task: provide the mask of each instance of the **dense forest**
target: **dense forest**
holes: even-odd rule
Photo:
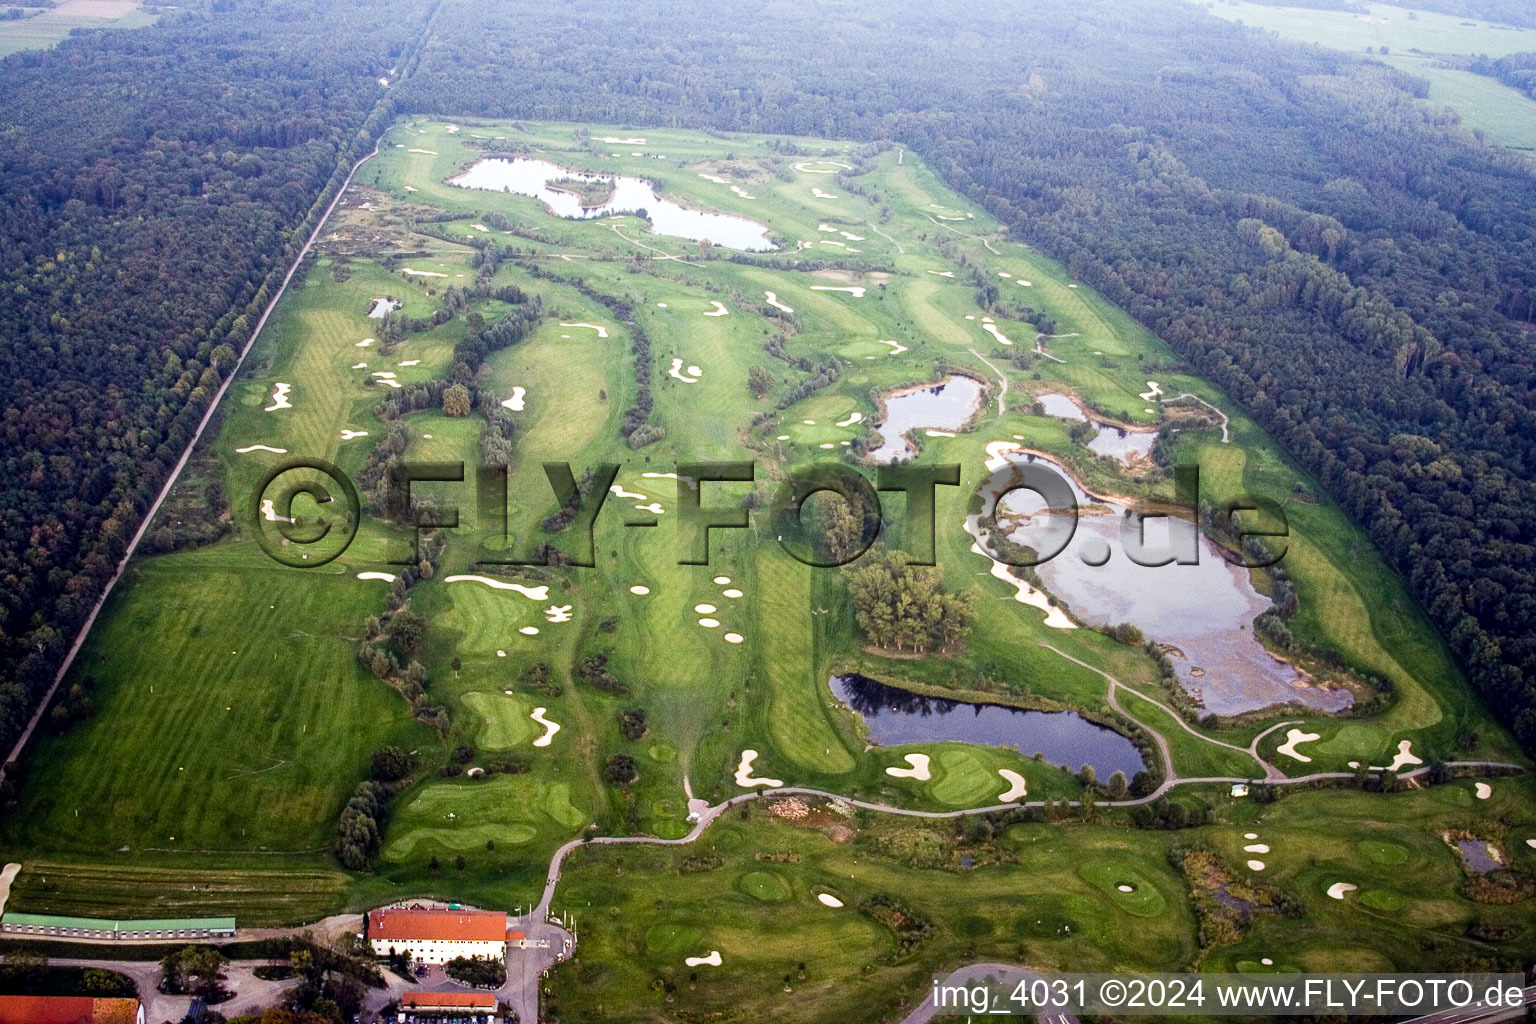
[[[1022,18],[1014,5],[937,2],[868,5],[833,0],[811,7],[722,2],[702,21],[692,5],[666,0],[622,7],[579,0],[535,13],[489,2],[445,8],[403,104],[424,112],[770,131],[898,141],[922,153],[950,182],[1135,315],[1257,417],[1331,490],[1410,582],[1480,690],[1529,746],[1536,747],[1536,558],[1536,364],[1529,332],[1536,307],[1536,178],[1524,158],[1477,144],[1448,112],[1420,105],[1425,83],[1376,63],[1261,36],[1173,0],[1128,7],[1106,0],[1038,3]]]
[[[524,5],[475,0],[431,7],[218,0],[212,11],[171,16],[151,30],[80,35],[54,51],[0,61],[0,189],[0,359],[11,390],[4,423],[0,589],[4,620],[0,739],[11,736],[233,358],[316,202],[393,107],[414,112],[778,132],[900,142],[920,153],[951,183],[1132,313],[1260,420],[1359,520],[1412,585],[1481,691],[1530,747],[1536,743],[1536,557],[1536,363],[1529,331],[1536,306],[1536,178],[1523,158],[1480,145],[1446,113],[1421,106],[1425,83],[1376,63],[1258,35],[1175,0],[1046,0],[1029,6],[950,0],[793,4],[719,0],[707,16],[681,0]],[[1503,0],[1425,0],[1424,7],[1494,17]],[[377,79],[397,64],[402,74],[386,91]]]
[[[217,0],[209,10],[168,15],[152,30],[80,32],[53,51],[20,52],[0,64],[0,377],[6,387],[0,450],[0,750],[8,749],[220,385],[234,367],[262,310],[313,225],[311,219],[392,113],[380,78],[412,56],[430,12],[429,5],[287,0]],[[366,17],[378,19],[366,32],[348,31]]]

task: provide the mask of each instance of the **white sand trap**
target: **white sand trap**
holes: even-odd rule
[[[724,575],[719,575],[713,578],[713,582],[717,585],[725,585],[731,582],[731,577]]]
[[[365,360],[356,364],[353,364],[352,369],[363,369],[367,368],[368,364]]]
[[[342,440],[350,440],[355,438],[368,436],[368,431],[360,431],[348,429],[343,429],[340,434]]]
[[[1266,854],[1270,852],[1270,848],[1267,844],[1257,843],[1244,846],[1244,852]]]
[[[833,449],[838,446],[834,444],[829,442],[827,443],[823,443],[818,446],[821,449],[829,450]]]
[[[1267,966],[1272,966],[1274,962],[1271,958],[1266,957],[1261,959],[1261,964]]]
[[[502,401],[501,406],[513,411],[524,411],[524,400],[526,393],[526,389],[520,386],[513,386],[511,397]]]
[[[705,966],[720,966],[722,962],[721,952],[717,950],[712,950],[707,957],[689,957],[685,958],[685,964],[690,967]]]
[[[1244,838],[1247,840],[1254,840],[1258,839],[1258,833],[1244,833]]]
[[[519,633],[530,636],[538,635],[540,631],[537,627],[531,626],[524,626],[519,629]]]
[[[823,239],[820,243],[821,244],[837,247],[848,248],[846,243],[832,240]]]
[[[395,575],[389,573],[373,571],[359,572],[356,579],[363,580],[378,580],[388,582],[392,582],[396,579]]]
[[[292,407],[291,403],[287,397],[291,390],[291,385],[287,383],[276,382],[271,405],[267,406],[264,411],[275,411]]]
[[[836,174],[838,169],[853,170],[851,166],[837,161],[827,160],[820,160],[816,161],[805,161],[793,164],[794,169],[802,173],[825,174]],[[819,163],[828,165],[835,169],[813,168],[807,165],[811,163]]]
[[[371,373],[372,377],[384,379],[394,379],[397,375],[391,371],[375,371]]]
[[[639,596],[644,596],[649,594],[650,590],[647,586],[641,585],[634,585],[629,588],[629,593]]]
[[[419,148],[409,148],[408,152],[413,153],[431,155],[438,155],[438,152]]]
[[[887,775],[900,778],[910,778],[920,781],[927,781],[931,779],[929,755],[918,753],[904,755],[904,759],[908,762],[909,767],[904,768],[892,766],[885,769]]]
[[[742,198],[751,200],[756,198],[737,185],[731,185],[730,190]]]
[[[263,516],[267,521],[276,522],[286,522],[291,524],[296,523],[296,519],[289,517],[280,516],[276,514],[274,500],[270,499],[264,499],[261,504],[261,512]]]
[[[716,317],[729,315],[730,310],[717,300],[711,300],[714,308],[710,311],[705,312],[703,315],[712,317]]]
[[[663,506],[658,502],[652,502],[648,504],[635,504],[637,510],[647,511],[656,515],[664,514],[665,510]]]
[[[1072,283],[1074,284],[1068,284],[1068,288],[1074,289],[1078,288],[1078,284]]]
[[[694,611],[699,614],[704,615],[713,613],[717,610],[715,605],[706,603],[701,603],[694,606]]]
[[[818,224],[817,230],[820,232],[833,233],[837,233],[838,229],[826,223]]]
[[[628,146],[643,145],[647,143],[645,138],[620,138],[612,136],[606,136],[598,140],[607,143]]]
[[[1028,281],[1029,280],[1018,279],[1017,283],[1025,287],[1032,287],[1032,282]]]
[[[847,418],[838,422],[834,425],[841,427],[851,426],[862,421],[863,415],[861,412],[855,411]]]
[[[976,316],[968,314],[964,317],[968,321],[972,321],[976,320]]]
[[[782,441],[790,439],[790,435],[777,435],[776,440]]]
[[[446,278],[450,276],[448,274],[434,271],[423,271],[414,269],[409,267],[404,267],[401,271],[408,275],[423,277]]]
[[[498,649],[496,652],[496,656],[500,658],[505,658],[506,654],[505,650]],[[510,694],[512,691],[504,691]]]
[[[678,480],[687,484],[690,489],[697,490],[697,482],[690,477],[680,476],[674,472],[648,472],[641,473],[643,478],[670,479]]]
[[[1149,380],[1147,383],[1149,390],[1138,395],[1143,401],[1151,401],[1163,393],[1158,382]]]
[[[955,276],[953,271],[938,271],[928,270],[927,273],[933,275],[952,279]]]
[[[845,292],[850,294],[854,297],[864,297],[867,288],[860,286],[816,286],[812,285],[809,290],[820,291]]]
[[[723,635],[723,639],[728,643],[733,644],[742,644],[745,638],[740,634],[732,632],[728,632]]]
[[[722,596],[729,599],[738,599],[742,597],[743,593],[741,590],[732,588],[733,589],[727,589],[722,592]]]
[[[545,718],[546,707],[536,707],[530,714],[530,718],[545,728],[545,734],[532,742],[535,747],[546,747],[550,745],[554,736],[562,727],[558,724]]]
[[[699,172],[697,176],[702,179],[720,184],[730,184],[729,179],[716,175]]]
[[[1526,845],[1532,849],[1536,849],[1536,838],[1531,838],[1526,840]]]
[[[775,292],[766,290],[765,295],[768,304],[785,312],[791,313],[795,312],[792,308],[780,302]]]
[[[735,782],[739,787],[748,788],[763,786],[770,788],[778,788],[784,785],[783,780],[754,776],[752,772],[752,764],[758,756],[758,751],[749,748],[742,751],[738,767],[735,773]]]
[[[1489,784],[1482,782],[1475,783],[1475,794],[1477,799],[1484,800],[1490,798],[1492,792]]]
[[[569,605],[562,606],[553,604],[544,610],[547,622],[556,623],[560,623],[570,621],[572,617],[571,612],[573,606]]]
[[[813,187],[812,190],[813,197],[821,199],[835,199],[839,198],[837,195],[825,192],[818,187]]]
[[[845,904],[836,897],[826,893],[821,893],[817,895],[818,901],[825,906],[835,909],[842,908]]]
[[[1301,762],[1309,762],[1313,759],[1308,755],[1299,753],[1296,749],[1297,743],[1312,741],[1319,739],[1321,734],[1308,733],[1296,728],[1292,728],[1287,731],[1286,741],[1277,748],[1277,753],[1283,754]]]
[[[485,225],[476,223],[471,225],[472,229],[482,232],[489,232],[489,228]]]
[[[994,337],[1000,344],[1012,346],[1013,341],[1006,336],[998,329],[994,323],[989,322],[983,324],[983,329]]]
[[[1263,861],[1250,859],[1246,862],[1249,869],[1257,872],[1265,870],[1266,865]]]
[[[400,367],[407,367],[419,365],[420,359],[404,360],[396,365]]]
[[[892,350],[889,355],[897,355],[908,350],[908,348],[896,341],[890,340],[878,340],[879,344],[890,346]]]
[[[376,383],[397,389],[402,387],[401,383],[391,375],[387,377],[379,379]]]
[[[419,190],[409,185],[404,186],[405,191],[414,193]],[[397,148],[404,148],[401,146],[397,145]]]
[[[529,587],[516,583],[493,579],[477,575],[454,575],[445,578],[444,583],[467,582],[476,582],[498,590],[504,590],[515,591],[532,600],[541,601],[548,599],[548,585]]]
[[[665,309],[669,308],[667,303],[663,302],[657,302],[657,308]]]
[[[644,501],[648,500],[647,496],[643,493],[627,491],[621,485],[616,483],[610,486],[610,491],[620,498]]]
[[[700,376],[691,376],[683,373],[683,361],[679,358],[673,358],[671,367],[668,372],[668,375],[685,383],[690,384],[698,382]],[[695,369],[694,367],[689,367],[689,371]]]
[[[245,454],[257,451],[263,451],[276,454],[287,454],[287,449],[273,447],[261,444],[254,444],[246,447],[236,449],[237,453]]]
[[[1331,898],[1337,900],[1343,900],[1346,894],[1357,889],[1356,885],[1345,882],[1335,882],[1327,890],[1327,895]]]
[[[582,322],[561,322],[559,326],[568,327],[581,327],[590,329],[596,332],[599,338],[605,338],[609,337],[607,329],[604,326]]]
[[[1009,272],[1003,271],[999,271],[998,276],[1005,278],[1011,278],[1012,276]]]
[[[925,429],[925,436],[936,438],[952,438],[957,436],[954,432],[932,429]]]
[[[375,338],[367,338],[355,344],[355,347],[364,348],[375,343]]]
[[[998,769],[998,773],[1010,786],[998,796],[999,803],[1007,803],[1019,800],[1027,796],[1027,787],[1025,778],[1019,773],[1010,769]]]
[[[708,617],[698,619],[698,624],[702,627],[708,629],[719,628],[720,622],[716,619]]]
[[[1396,772],[1409,765],[1421,765],[1423,760],[1411,752],[1411,740],[1405,739],[1398,744],[1398,752],[1387,769]]]
[[[864,236],[860,236],[844,231],[839,230],[839,234],[843,237],[851,241],[861,241],[866,240]]]

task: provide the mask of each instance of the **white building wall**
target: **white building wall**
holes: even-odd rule
[[[505,941],[402,939],[374,939],[369,942],[376,956],[387,956],[392,949],[414,960],[418,959],[428,964],[442,964],[457,957],[491,959],[505,959]]]

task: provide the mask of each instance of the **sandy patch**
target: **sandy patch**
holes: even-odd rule
[[[983,329],[994,337],[1000,344],[1012,346],[1013,342],[998,329],[994,323],[990,322],[983,323]]]
[[[490,229],[485,225],[477,223],[471,225],[472,229],[482,232],[489,232]]]
[[[713,582],[717,585],[725,585],[731,582],[731,577],[724,575],[719,575],[713,578]]]
[[[818,901],[825,906],[835,909],[841,908],[845,905],[841,900],[827,893],[821,893],[817,895]]]
[[[740,634],[732,632],[728,632],[723,635],[723,639],[728,643],[733,644],[742,644],[745,638]]]
[[[817,446],[821,449],[828,450],[834,449],[837,446],[834,444],[829,442],[830,443],[823,443]]]
[[[689,375],[683,374],[683,361],[679,358],[674,358],[667,375],[688,384],[696,383],[700,378],[701,372],[698,367],[692,366],[688,367]]]
[[[655,305],[659,308],[664,309],[669,308],[667,303],[663,302],[659,302]]]
[[[355,347],[364,348],[375,343],[375,339],[371,338],[367,338],[355,344]]]
[[[1028,281],[1029,280],[1018,279],[1017,283],[1025,287],[1032,287],[1032,282]]]
[[[445,577],[444,583],[467,582],[476,582],[498,590],[505,590],[517,592],[532,600],[541,601],[548,599],[548,585],[529,587],[520,584],[499,580],[477,575],[454,575]]]
[[[341,440],[351,440],[360,437],[368,436],[368,432],[348,429],[344,429],[340,433]]]
[[[707,957],[689,957],[685,958],[685,964],[690,967],[705,966],[720,966],[722,962],[721,953],[717,950],[712,950]]]
[[[998,769],[998,773],[1010,786],[998,796],[999,803],[1010,803],[1021,799],[1027,796],[1027,787],[1025,778],[1019,773],[1010,769]]]
[[[716,619],[708,617],[703,617],[698,620],[698,624],[702,627],[708,629],[719,628],[720,622]]]
[[[810,290],[819,291],[825,291],[846,292],[850,294],[854,297],[864,297],[866,290],[864,286],[810,286]],[[840,243],[829,243],[832,244],[842,244]]]
[[[835,425],[841,427],[851,426],[860,422],[863,420],[863,413],[855,411],[842,421],[837,421]]]
[[[646,139],[641,137],[629,138],[622,138],[611,136],[606,136],[598,140],[607,143],[627,146],[646,145]]]
[[[572,617],[571,615],[572,605],[552,605],[543,610],[548,622],[555,623],[560,623],[570,621]]]
[[[1244,852],[1266,854],[1270,852],[1270,848],[1267,844],[1257,843],[1244,846]]]
[[[1263,861],[1250,859],[1246,863],[1249,869],[1257,872],[1265,870],[1265,864]]]
[[[629,593],[639,596],[644,596],[650,594],[650,589],[643,585],[634,585],[629,588]]]
[[[893,350],[888,354],[893,355],[897,355],[908,350],[908,348],[896,341],[890,340],[879,340],[877,343],[889,346]]]
[[[933,275],[953,279],[955,275],[953,271],[938,271],[928,270],[927,273]]]
[[[926,436],[934,438],[952,438],[958,436],[953,432],[940,430],[929,428],[924,430]]]
[[[998,276],[1005,278],[1011,278],[1012,276],[1009,272],[1003,271],[998,271]]]
[[[893,766],[885,769],[887,775],[900,778],[910,778],[920,781],[928,781],[931,777],[929,755],[918,753],[904,755],[904,759],[910,766],[905,768]]]
[[[531,636],[538,635],[540,631],[538,627],[530,626],[524,626],[519,629],[520,634]]]
[[[496,656],[499,658],[506,658],[506,651],[499,649],[496,652]],[[504,691],[510,695],[513,691]]]
[[[848,249],[847,243],[824,239],[819,243],[821,244]],[[857,250],[848,250],[852,252]]]
[[[704,313],[705,316],[716,317],[729,315],[730,310],[717,300],[712,300],[713,309]]]
[[[742,198],[751,200],[756,198],[739,186],[734,184],[730,186],[730,190]]]
[[[392,582],[396,579],[395,575],[389,573],[373,571],[359,572],[356,578],[360,580],[378,580],[388,582]]]
[[[276,515],[274,499],[264,499],[261,504],[261,513],[266,520],[272,522],[286,522],[292,524],[297,522],[295,518]]]
[[[722,596],[729,599],[740,599],[743,595],[743,591],[732,588],[722,591]]]
[[[503,407],[513,411],[524,411],[524,400],[526,393],[526,389],[520,386],[514,386],[512,390],[512,396],[504,400],[499,404]]]
[[[1331,898],[1337,900],[1343,900],[1346,893],[1357,890],[1357,886],[1351,883],[1343,882],[1335,882],[1327,890],[1327,895]]]
[[[729,179],[716,175],[699,172],[697,176],[702,179],[720,184],[730,184]]]
[[[420,359],[404,360],[396,365],[400,367],[407,367],[419,365]]]
[[[408,152],[413,153],[431,155],[438,155],[438,152],[419,148],[409,148]]]
[[[236,449],[237,453],[245,454],[257,451],[263,451],[276,454],[287,454],[287,449],[273,447],[261,444],[254,444],[249,446]]]
[[[351,368],[355,370],[360,369],[367,369],[368,363],[364,361],[353,365]]]
[[[800,161],[793,165],[794,169],[802,173],[825,174],[836,174],[838,169],[853,170],[851,166],[837,161],[829,160]],[[833,169],[813,168],[807,165],[814,163],[830,165]]]
[[[643,501],[649,500],[644,493],[627,491],[621,485],[616,483],[610,486],[610,492],[621,498]]]
[[[738,767],[735,772],[735,782],[739,787],[748,788],[763,786],[770,788],[778,788],[784,785],[784,781],[763,777],[757,777],[752,774],[752,764],[758,756],[758,751],[749,748],[742,751]]]
[[[715,605],[706,603],[702,603],[694,606],[694,611],[699,614],[704,615],[713,613],[717,610]]]
[[[1258,839],[1258,833],[1244,833],[1244,838],[1248,840],[1254,840]]]
[[[1409,765],[1421,765],[1423,760],[1411,752],[1411,740],[1405,739],[1398,744],[1398,751],[1388,769],[1395,772]]]
[[[11,885],[21,869],[21,864],[13,862],[5,865],[0,871],[0,911],[3,911],[5,905],[8,901]]]
[[[1304,763],[1312,761],[1310,756],[1300,753],[1295,749],[1298,743],[1316,740],[1320,738],[1320,734],[1304,732],[1296,728],[1290,728],[1287,733],[1285,742],[1277,748],[1277,752]]]
[[[1475,794],[1477,799],[1484,800],[1490,798],[1492,792],[1490,784],[1482,782],[1475,783]]]
[[[405,191],[413,193],[420,191],[414,187],[406,185],[408,186],[404,186]],[[399,146],[397,144],[397,148],[404,148]]]
[[[690,489],[697,490],[697,482],[690,477],[680,476],[674,472],[648,472],[641,473],[643,478],[669,479],[677,480],[686,484]]]
[[[291,385],[287,383],[276,382],[271,404],[263,410],[270,412],[293,407],[287,396],[291,390]]]
[[[548,710],[544,707],[536,707],[530,714],[530,718],[545,728],[546,732],[532,743],[537,747],[546,747],[550,745],[556,733],[562,729],[560,725],[546,718],[544,713]]]
[[[788,313],[795,312],[792,308],[780,302],[775,292],[771,291],[766,291],[765,293],[767,304]]]
[[[603,326],[582,322],[560,322],[560,326],[567,327],[582,327],[594,330],[599,338],[605,338],[609,337],[607,329]]]
[[[812,187],[812,196],[819,199],[836,199],[840,198],[834,194],[828,193],[817,187]]]
[[[1151,401],[1161,395],[1162,391],[1158,382],[1148,380],[1147,385],[1149,390],[1138,395],[1143,401]]]
[[[408,267],[404,267],[401,271],[408,275],[423,277],[446,278],[450,276],[445,273],[430,271],[421,271]]]
[[[839,230],[839,234],[846,239],[853,241],[861,241],[866,240],[864,236],[859,236],[843,230]]]

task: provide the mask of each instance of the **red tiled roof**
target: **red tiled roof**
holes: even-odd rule
[[[522,941],[525,937],[525,933],[521,931],[507,931],[507,941]]]
[[[133,1024],[137,1019],[139,1004],[137,999],[45,996],[19,996],[0,996],[0,1024]]]
[[[368,937],[373,940],[504,941],[506,929],[506,916],[505,912],[383,909],[370,912],[368,922]]]
[[[496,1005],[496,996],[486,993],[446,993],[408,993],[403,996],[401,1002],[402,1009],[413,1010],[436,1009],[480,1009],[494,1012]]]

